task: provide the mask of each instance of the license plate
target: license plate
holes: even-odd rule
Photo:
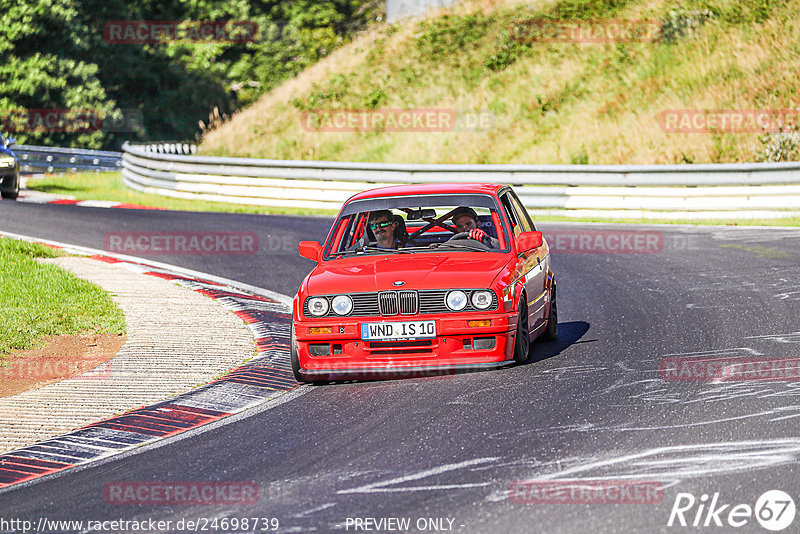
[[[435,321],[431,320],[427,321],[392,322],[386,323],[363,323],[361,326],[363,340],[372,341],[402,340],[428,339],[436,337],[436,328]]]

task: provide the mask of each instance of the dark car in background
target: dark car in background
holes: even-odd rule
[[[15,139],[5,138],[0,132],[0,192],[2,198],[15,199],[18,197],[20,185],[20,177],[19,179],[20,169],[19,161],[14,153],[9,147],[15,143]]]

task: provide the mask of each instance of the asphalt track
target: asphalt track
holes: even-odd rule
[[[552,256],[559,283],[560,337],[557,342],[535,345],[534,362],[494,372],[380,382],[344,383],[317,387],[270,410],[250,412],[227,422],[113,460],[0,493],[0,520],[170,520],[174,532],[178,521],[217,518],[278,518],[281,532],[392,532],[385,528],[355,529],[355,518],[410,518],[411,532],[767,532],[753,516],[737,529],[727,523],[734,504],[754,506],[764,491],[781,489],[800,504],[800,384],[797,380],[665,381],[658,369],[665,358],[800,358],[800,229],[762,229],[561,225],[540,225],[545,232],[609,236],[626,231],[658,232],[661,246],[646,253],[576,253],[559,246]],[[165,255],[148,257],[292,295],[311,265],[288,249],[300,239],[324,239],[329,219],[99,209],[1,202],[0,230],[102,249],[108,232],[256,232],[261,248],[252,255]],[[104,485],[122,481],[250,481],[259,487],[258,503],[238,506],[119,506],[104,501]],[[660,502],[640,504],[600,503],[543,503],[526,493],[518,503],[508,497],[515,481],[548,481],[554,485],[573,479],[601,481],[609,487],[633,481],[657,483],[664,490]],[[679,494],[692,494],[699,502],[684,514],[689,525],[695,520],[703,494],[707,495],[697,528],[666,525]],[[730,505],[718,516],[724,526],[717,528],[705,512],[717,492],[717,506]],[[441,520],[440,528],[417,529],[429,518]],[[785,531],[796,533],[799,517]],[[0,532],[15,530],[0,521]]]

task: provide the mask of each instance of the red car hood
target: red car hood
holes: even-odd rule
[[[472,252],[443,254],[424,253],[371,256],[362,256],[324,262],[312,271],[308,279],[308,295],[370,292],[391,289],[438,289],[461,288],[489,288],[498,274],[507,264],[511,256],[506,254]],[[397,281],[404,281],[402,286],[392,285]]]

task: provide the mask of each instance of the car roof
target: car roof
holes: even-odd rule
[[[429,184],[415,184],[391,186],[378,188],[359,193],[350,198],[349,201],[393,196],[408,196],[438,194],[494,194],[500,189],[505,186],[504,184],[484,183],[431,183]]]

